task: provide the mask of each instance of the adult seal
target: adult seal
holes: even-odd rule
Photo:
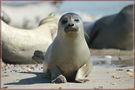
[[[58,21],[56,17],[52,16],[48,16],[48,17],[44,19],[45,23],[44,23],[40,26],[34,29],[29,30],[23,29],[19,29],[8,25],[4,22],[1,19],[1,24],[2,26],[1,30],[2,34],[2,57],[3,61],[7,63],[18,64],[31,64],[36,63],[32,61],[33,52],[36,50],[46,51],[53,40],[53,36],[52,32],[58,29]]]
[[[90,48],[102,49],[105,48],[107,49],[112,48],[124,50],[132,50],[133,48],[133,5],[129,5],[125,7],[118,13],[113,15],[107,16],[104,17],[98,20],[93,27],[91,32],[89,36],[90,36],[89,45]]]
[[[57,35],[53,42],[49,47],[45,55],[41,52],[40,51],[36,51],[34,54],[34,57],[38,57],[37,53],[38,54],[43,55],[45,56],[41,58],[44,59],[43,64],[44,67],[43,68],[45,73],[49,75],[52,83],[64,83],[68,81],[69,82],[84,82],[88,80],[89,79],[86,79],[89,74],[90,73],[92,64],[91,65],[90,58],[90,52],[85,39],[84,35],[84,31],[83,24],[81,19],[78,14],[72,13],[66,13],[60,18],[58,26],[58,30]]]

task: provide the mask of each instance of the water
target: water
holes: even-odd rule
[[[87,13],[91,15],[103,15],[101,16],[112,14],[119,12],[122,8],[130,4],[132,4],[135,2],[131,1],[66,1],[61,5],[60,10],[62,12],[70,12],[68,11],[73,12],[71,11],[82,12]]]

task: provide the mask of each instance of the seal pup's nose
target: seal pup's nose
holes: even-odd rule
[[[69,23],[68,25],[69,27],[73,27],[75,25],[73,23]]]

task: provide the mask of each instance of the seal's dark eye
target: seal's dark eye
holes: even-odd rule
[[[76,19],[73,21],[78,22],[79,22],[79,19]]]
[[[61,21],[62,24],[66,24],[68,21],[66,18]]]

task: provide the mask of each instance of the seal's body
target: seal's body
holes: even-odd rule
[[[129,5],[125,7],[118,13],[113,15],[107,16],[106,16],[102,18],[97,21],[96,22],[92,29],[90,34],[89,35],[90,39],[89,40],[89,47],[91,48],[102,49],[104,48],[109,49],[113,48],[115,49],[128,50],[132,50],[133,48],[133,5]]]
[[[46,54],[44,58],[44,71],[45,73],[49,72],[51,77],[51,82],[58,83],[63,83],[69,81],[84,82],[87,80],[86,78],[91,70],[90,69],[91,63],[89,62],[90,58],[90,52],[88,47],[84,36],[84,32],[83,25],[81,19],[77,14],[72,13],[68,13],[64,15],[60,19],[58,27],[58,31],[57,35],[55,39],[48,49]],[[48,66],[47,70],[46,68],[46,61],[48,65]]]
[[[1,20],[1,24],[2,26],[1,30],[2,34],[2,57],[3,61],[7,63],[20,64],[32,64],[34,63],[31,57],[32,57],[34,51],[37,50],[37,49],[42,51],[42,50],[46,52],[46,51],[52,42],[52,38],[51,31],[56,30],[57,30],[57,22],[58,22],[57,18],[56,18],[52,16],[48,16],[45,20],[46,22],[37,28],[29,30],[21,29],[16,28],[8,25],[6,23]]]

